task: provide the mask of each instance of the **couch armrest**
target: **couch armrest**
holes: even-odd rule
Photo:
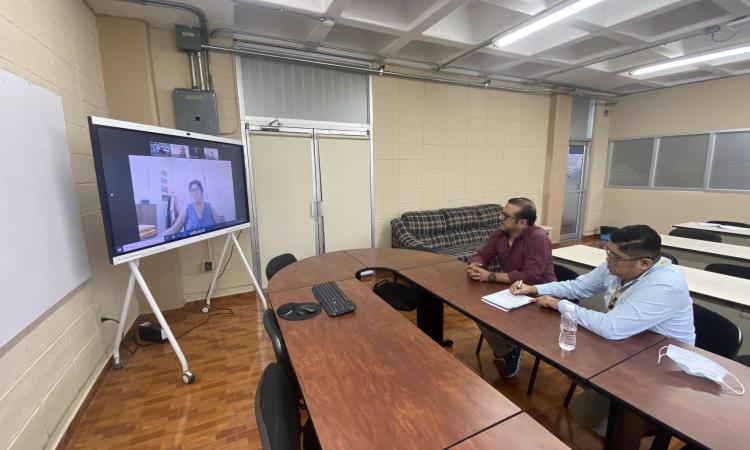
[[[432,247],[420,240],[413,234],[408,229],[402,220],[397,218],[391,221],[391,229],[392,248],[406,248],[425,251],[433,251]]]

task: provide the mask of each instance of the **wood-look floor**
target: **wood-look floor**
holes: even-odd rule
[[[116,372],[108,369],[86,408],[73,426],[61,448],[86,449],[142,448],[147,449],[261,449],[254,413],[254,392],[263,368],[275,358],[261,321],[261,310],[253,294],[242,294],[214,300],[214,305],[233,308],[234,314],[215,317],[178,340],[198,380],[190,386],[181,382],[179,362],[168,344],[137,348],[135,354],[121,350],[125,368]],[[542,362],[533,395],[527,396],[525,392],[533,361],[532,357],[525,353],[522,370],[513,380],[502,378],[503,362],[492,362],[491,351],[486,343],[478,358],[474,353],[479,334],[474,322],[446,306],[445,336],[456,343],[450,351],[461,361],[485,379],[568,445],[577,449],[601,449],[604,443],[597,435],[578,426],[562,403],[570,383],[569,378]],[[180,310],[165,312],[166,316],[176,335],[205,319],[195,302]],[[406,317],[416,323],[416,313],[405,313]],[[131,348],[136,347],[129,337],[124,344]],[[645,438],[641,448],[649,448]],[[368,413],[364,404],[361,413]],[[672,448],[678,447],[674,439]]]

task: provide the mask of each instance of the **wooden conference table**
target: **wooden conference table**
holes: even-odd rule
[[[466,276],[464,263],[436,254],[399,249],[362,249],[330,253],[302,260],[283,269],[271,279],[268,288],[271,303],[276,307],[288,302],[315,301],[310,287],[317,283],[333,280],[358,307],[354,313],[335,318],[323,314],[306,321],[279,321],[289,354],[323,448],[445,448],[462,443],[470,448],[479,448],[496,433],[507,433],[505,426],[496,428],[520,413],[520,409],[437,344],[442,342],[442,312],[444,303],[488,325],[571,376],[581,385],[587,386],[591,378],[664,340],[663,336],[647,332],[623,341],[608,341],[584,329],[579,330],[578,351],[564,352],[558,347],[559,314],[533,304],[506,314],[480,301],[482,295],[504,289],[505,285],[473,282]],[[419,286],[418,329],[356,279],[356,273],[371,268],[391,269]],[[527,445],[541,447],[556,440],[552,434],[539,432],[530,437]]]
[[[687,223],[674,224],[673,227],[678,228],[694,229],[703,230],[716,233],[721,234],[723,242],[737,245],[750,246],[750,228],[732,227],[722,226],[711,224],[710,226],[700,222],[685,222]]]

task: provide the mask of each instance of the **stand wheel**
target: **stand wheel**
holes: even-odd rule
[[[210,310],[210,305],[207,304],[203,306],[201,310],[204,314],[208,314]]]
[[[119,370],[123,368],[123,364],[121,360],[118,359],[114,361],[113,368],[115,370]]]
[[[183,372],[182,379],[185,384],[192,384],[195,380],[195,375],[189,370],[187,370]]]

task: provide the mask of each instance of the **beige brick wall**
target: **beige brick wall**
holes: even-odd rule
[[[0,448],[22,449],[53,448],[110,355],[116,327],[114,323],[100,324],[100,315],[118,316],[128,275],[124,268],[111,268],[108,263],[86,120],[86,115],[106,115],[106,110],[95,18],[84,2],[77,0],[0,0],[0,67],[60,95],[63,103],[69,149],[92,274],[88,281],[65,298],[0,350]]]
[[[407,211],[434,209],[484,203],[503,203],[512,196],[527,196],[536,202],[541,212],[550,102],[549,97],[386,77],[373,77],[373,127],[375,167],[376,241],[377,247],[390,247],[390,221]]]

